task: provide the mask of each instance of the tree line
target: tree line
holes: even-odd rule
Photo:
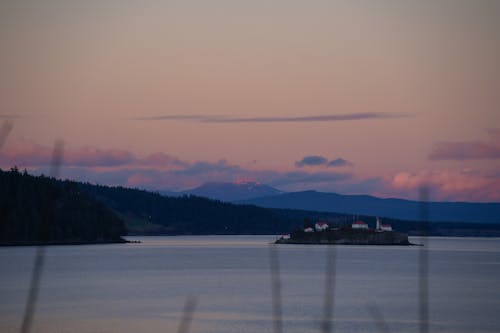
[[[80,188],[77,183],[68,181],[58,181],[53,178],[42,176],[35,177],[14,167],[8,171],[0,170],[0,244],[34,244],[75,243],[102,242],[117,242],[122,241],[121,236],[126,233],[124,222],[117,215]]]

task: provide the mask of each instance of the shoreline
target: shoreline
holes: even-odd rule
[[[292,242],[286,241],[278,240],[270,244],[283,245],[332,245],[355,246],[425,246],[422,244],[418,244],[409,242],[407,243],[370,243],[362,242],[358,243],[352,242],[314,242],[294,241],[290,241]]]
[[[0,242],[0,247],[12,247],[33,246],[53,246],[76,245],[94,245],[117,244],[138,243],[142,243],[139,241],[130,241],[123,238],[119,240],[99,241],[70,241],[66,242],[62,241],[46,242]]]
[[[396,245],[403,246],[411,246],[416,244],[410,243],[407,234],[390,230],[388,231],[379,230],[378,221],[377,222],[377,230],[369,229],[367,225],[360,221],[357,224],[362,224],[366,227],[362,229],[356,229],[349,227],[335,228],[331,229],[326,223],[322,225],[318,223],[315,225],[315,229],[309,228],[302,230],[297,230],[276,240],[274,244],[281,244],[326,245],[367,245],[390,246]],[[327,229],[318,229],[326,225]]]

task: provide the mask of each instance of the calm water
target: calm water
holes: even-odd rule
[[[65,333],[152,332],[176,332],[186,297],[193,296],[198,300],[190,332],[253,332],[273,332],[269,264],[269,244],[273,236],[205,236],[200,237],[141,237],[142,244],[74,246],[54,246],[48,248],[34,328],[35,332]],[[378,307],[393,332],[418,332],[418,284],[417,247],[336,246],[337,267],[334,318],[336,332],[378,332],[368,307],[371,303]],[[430,310],[431,332],[500,332],[500,239],[458,238],[431,238],[429,242],[430,272]],[[322,310],[327,246],[279,245],[278,250],[282,272],[284,332],[318,332]],[[18,332],[36,248],[28,247],[0,248],[0,332]]]

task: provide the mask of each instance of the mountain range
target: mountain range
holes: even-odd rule
[[[207,183],[191,190],[185,191],[179,194],[191,194],[234,203],[254,205],[269,208],[294,209],[328,212],[357,215],[366,215],[407,220],[418,220],[422,218],[420,210],[422,205],[417,201],[392,198],[380,198],[368,195],[350,195],[312,191],[291,192],[286,193],[267,185],[250,182],[242,183]],[[500,203],[452,202],[428,202],[427,206],[429,213],[429,220],[439,222],[500,223]]]
[[[180,194],[195,195],[228,202],[232,202],[262,197],[274,196],[285,193],[275,188],[257,182],[247,181],[230,183],[224,182],[209,182],[195,188],[181,192]]]

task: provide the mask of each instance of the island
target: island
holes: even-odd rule
[[[356,221],[350,225],[332,226],[325,222],[318,222],[311,226],[306,225],[303,229],[298,229],[291,233],[283,236],[274,242],[277,244],[317,244],[362,245],[416,245],[409,242],[407,234],[394,231],[390,225],[386,224],[381,224],[377,217],[376,229],[370,229],[367,223],[360,221]]]

